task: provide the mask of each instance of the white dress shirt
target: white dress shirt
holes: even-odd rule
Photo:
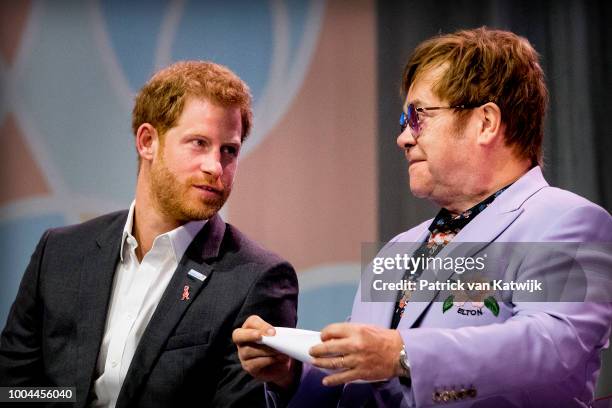
[[[120,259],[115,272],[112,291],[103,339],[97,361],[94,386],[95,398],[92,407],[115,407],[121,387],[139,342],[181,258],[189,245],[207,221],[193,221],[156,237],[150,250],[139,263],[135,252],[138,244],[132,233],[135,202],[132,202],[121,239]]]

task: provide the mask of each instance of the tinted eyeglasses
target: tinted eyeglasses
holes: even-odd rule
[[[472,109],[483,105],[483,103],[470,105],[467,104],[454,106],[440,107],[417,107],[412,103],[407,106],[407,112],[402,112],[399,119],[401,134],[405,131],[409,126],[414,137],[419,137],[421,129],[420,122],[419,113],[432,110],[453,109]]]

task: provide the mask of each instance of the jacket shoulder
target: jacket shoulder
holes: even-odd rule
[[[91,219],[82,223],[48,229],[48,235],[54,239],[66,240],[70,241],[81,242],[85,239],[89,239],[97,237],[102,232],[110,227],[119,224],[122,228],[127,218],[128,210],[121,210]]]
[[[573,209],[580,208],[587,208],[594,212],[598,212],[609,215],[607,211],[598,205],[579,195],[570,191],[555,187],[547,186],[528,198],[523,205],[525,208],[533,211],[539,209],[551,212],[551,214],[562,214]]]
[[[603,242],[612,240],[612,217],[609,212],[600,206],[579,195],[569,191],[554,187],[546,187],[539,191],[524,202],[522,207],[523,211],[521,218],[536,225],[545,226],[541,231],[543,238],[551,234],[564,241],[573,240],[580,241],[584,239]]]
[[[241,258],[242,262],[246,262],[255,264],[269,268],[281,264],[289,264],[288,262],[277,254],[265,248],[242,232],[236,227],[226,222],[226,230],[222,246],[223,245],[228,251],[234,251]]]

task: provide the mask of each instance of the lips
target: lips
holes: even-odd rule
[[[222,190],[219,189],[208,185],[195,185],[193,186],[197,188],[206,191],[220,195],[222,195]]]
[[[410,160],[409,158],[409,166],[416,163],[424,161],[425,160],[419,159],[414,159]]]
[[[415,163],[422,161],[424,161],[424,159],[415,156],[415,153],[417,154],[413,148],[409,149],[405,149],[405,157],[409,164],[409,165]]]

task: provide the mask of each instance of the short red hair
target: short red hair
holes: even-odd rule
[[[135,135],[141,124],[150,122],[162,136],[169,129],[175,126],[183,110],[187,98],[192,97],[205,99],[222,106],[238,106],[241,112],[242,126],[242,141],[248,136],[252,125],[251,94],[248,85],[227,67],[207,61],[182,61],[173,64],[156,73],[142,88],[136,96],[135,103],[132,114],[132,129]]]

